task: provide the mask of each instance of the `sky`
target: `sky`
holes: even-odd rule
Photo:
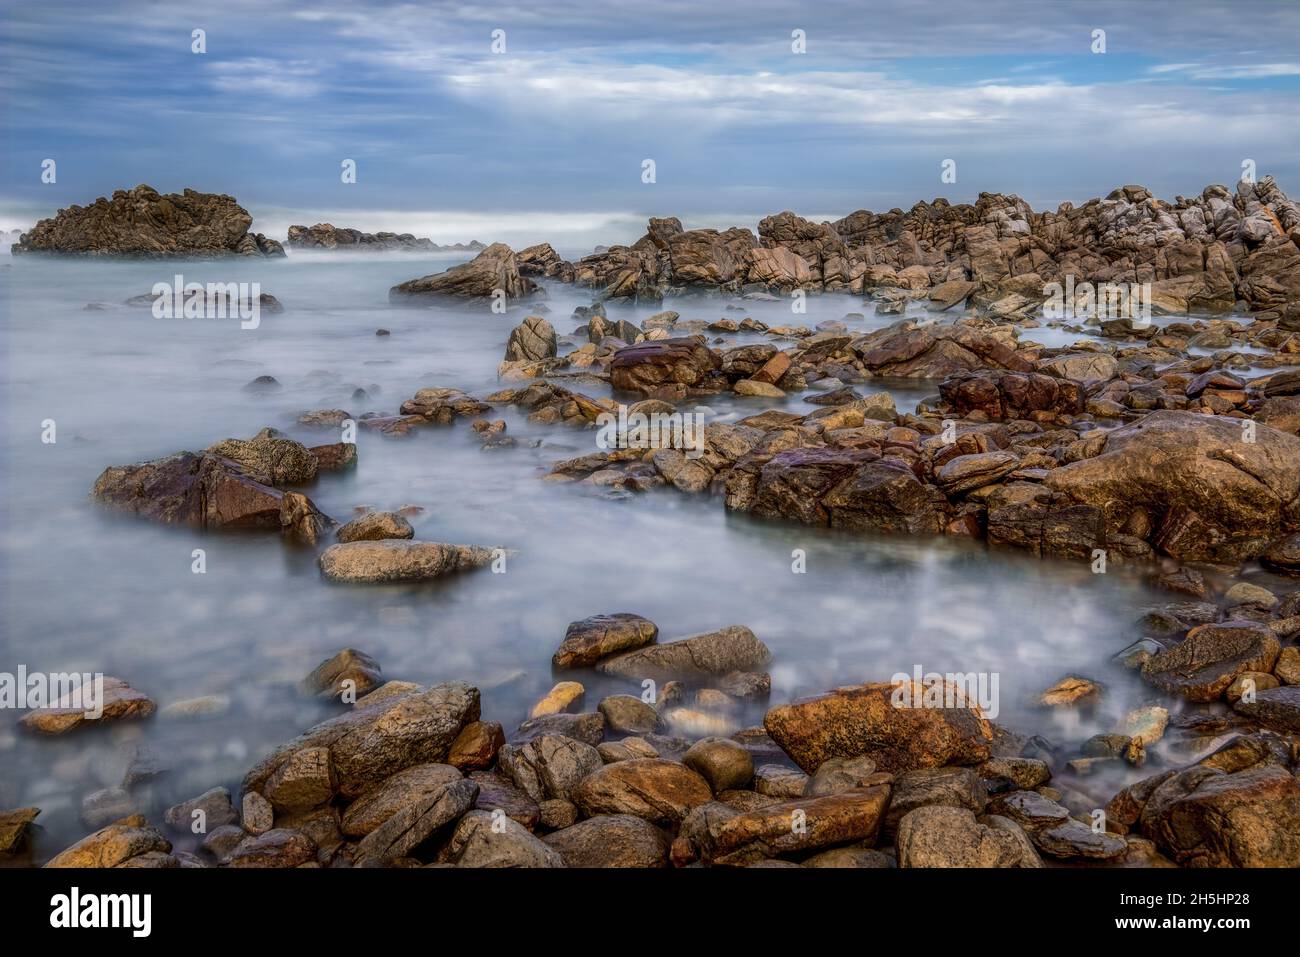
[[[140,0],[0,1],[0,226],[8,229],[135,184],[230,193],[255,217],[254,228],[280,238],[290,223],[332,222],[370,230],[412,231],[438,240],[632,242],[650,215],[678,215],[687,226],[752,225],[761,216],[788,208],[819,221],[858,209],[885,210],[939,197],[970,202],[982,191],[1015,193],[1040,210],[1105,194],[1118,185],[1140,183],[1166,199],[1238,180],[1244,160],[1300,196],[1300,0],[911,0],[793,3],[764,0],[550,0],[544,3],[225,0],[219,3]],[[45,159],[56,161],[56,182],[41,182]],[[356,183],[342,183],[342,162],[356,163]],[[956,182],[941,181],[945,160],[954,160]],[[193,31],[203,29],[206,52],[194,53]],[[644,161],[654,160],[654,183],[643,182]]]

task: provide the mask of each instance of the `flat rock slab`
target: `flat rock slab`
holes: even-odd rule
[[[390,539],[378,541],[357,541],[331,545],[320,556],[319,563],[323,577],[330,581],[354,583],[383,583],[428,581],[450,573],[481,567],[493,561],[495,551],[488,547]]]

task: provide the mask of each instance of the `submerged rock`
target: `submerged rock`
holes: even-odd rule
[[[361,541],[404,540],[414,538],[414,529],[405,517],[393,512],[370,512],[341,526],[336,533],[337,540],[342,543]]]
[[[86,696],[95,694],[92,689],[79,689],[69,692],[49,707],[30,710],[19,721],[20,726],[31,731],[52,735],[63,734],[88,724],[95,725],[103,721],[114,721],[136,718],[147,718],[155,712],[156,705],[148,696],[138,691],[119,678],[104,676],[101,696],[98,701],[89,701]],[[94,706],[102,712],[97,718],[88,713],[87,709]]]
[[[320,556],[319,563],[323,576],[330,581],[357,583],[417,582],[431,580],[446,574],[482,567],[494,560],[496,550],[487,547],[389,539],[378,541],[357,541],[331,545]]]

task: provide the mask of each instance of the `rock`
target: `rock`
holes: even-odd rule
[[[41,220],[9,248],[13,254],[44,253],[81,256],[145,258],[202,258],[238,255],[284,256],[281,245],[259,234],[248,234],[253,218],[229,195],[201,193],[187,188],[182,193],[160,194],[150,186],[142,184],[131,189],[114,191],[111,199],[101,197],[87,207],[73,205],[60,211],[55,217]]]
[[[476,721],[467,725],[460,733],[452,744],[446,762],[461,771],[485,769],[492,765],[500,748],[505,742],[503,727],[497,722]]]
[[[1218,867],[1300,867],[1300,783],[1282,767],[1268,765],[1229,774],[1213,768],[1191,768],[1165,780],[1155,788],[1141,811],[1140,830],[1179,866]]]
[[[545,828],[552,830],[559,830],[573,826],[577,822],[579,814],[577,807],[569,801],[562,799],[549,799],[539,803],[539,823]]]
[[[739,743],[726,738],[710,737],[701,740],[692,745],[683,758],[683,764],[696,772],[707,781],[714,793],[730,789],[742,789],[748,787],[754,777],[754,762],[748,750]]]
[[[1104,353],[1084,352],[1076,352],[1063,354],[1039,364],[1039,371],[1055,377],[1079,382],[1104,381],[1111,379],[1117,374],[1119,364],[1115,358]]]
[[[1287,526],[1287,511],[1300,495],[1300,437],[1257,425],[1254,442],[1242,442],[1242,428],[1231,418],[1180,411],[1156,411],[1137,422],[1106,433],[1101,453],[1050,471],[1044,485],[1074,501],[1100,509],[1108,527],[1117,531],[1134,509],[1141,508],[1156,517],[1152,541],[1159,550],[1179,560],[1238,562],[1261,555]]]
[[[896,834],[901,819],[910,811],[923,806],[941,806],[966,808],[977,816],[983,814],[988,801],[988,795],[983,781],[974,769],[961,767],[924,768],[906,772],[896,777],[885,823],[885,833],[888,838]]]
[[[608,615],[597,615],[570,624],[563,642],[551,659],[556,668],[574,668],[591,666],[604,657],[653,643],[657,639],[658,630],[654,623],[642,617],[628,613],[616,613]]]
[[[445,761],[451,745],[465,725],[479,719],[479,691],[463,683],[446,683],[423,690],[403,690],[384,696],[386,686],[359,700],[352,710],[315,726],[268,756],[245,776],[243,790],[260,790],[270,777],[299,750],[328,747],[339,793],[353,799],[369,786],[415,764]]]
[[[645,739],[636,737],[629,737],[617,742],[603,742],[597,746],[597,751],[605,763],[638,758],[653,758],[660,757],[659,751]]]
[[[44,865],[48,868],[112,868],[126,866],[132,860],[155,852],[170,853],[172,846],[157,829],[152,826],[139,814],[107,826],[82,839],[58,854]]]
[[[611,384],[616,392],[626,392],[652,395],[667,387],[686,389],[699,386],[719,367],[719,361],[699,338],[671,338],[628,346],[615,352],[609,368]]]
[[[805,796],[809,783],[809,776],[801,771],[777,764],[765,764],[755,768],[754,781],[755,791],[761,795],[777,798],[796,798]]]
[[[356,859],[360,862],[373,865],[408,856],[442,829],[469,811],[473,806],[479,792],[477,783],[457,777],[437,786],[431,786],[428,792],[402,806],[366,834],[357,846]],[[353,824],[360,826],[360,818]]]
[[[967,808],[932,805],[920,807],[909,812],[899,821],[897,844],[899,866],[907,868],[960,867],[1004,868],[1009,867],[1041,867],[1042,863],[1028,839],[1019,827],[1003,818],[997,825],[977,822],[973,813]]]
[[[806,782],[803,794],[810,797],[836,793],[861,786],[872,778],[877,769],[874,760],[864,757],[831,758],[822,763]]]
[[[536,718],[580,709],[585,693],[585,688],[581,683],[570,681],[564,681],[556,684],[530,711],[530,718]]]
[[[662,723],[658,712],[639,698],[632,695],[621,694],[604,698],[598,705],[598,711],[604,716],[606,727],[613,732],[631,734],[645,734],[659,730]]]
[[[414,766],[399,772],[365,790],[348,806],[341,819],[341,832],[348,837],[364,837],[382,825],[399,812],[441,794],[449,785],[462,780],[460,770],[447,764],[429,763]]]
[[[1019,467],[1019,459],[1012,453],[999,451],[985,453],[956,456],[944,464],[936,476],[938,483],[948,495],[952,496],[995,483]]]
[[[1192,629],[1181,643],[1154,656],[1142,666],[1141,673],[1146,681],[1166,692],[1179,695],[1191,701],[1211,701],[1221,698],[1237,675],[1250,671],[1270,671],[1281,650],[1278,641],[1266,626],[1252,621],[1235,620],[1212,624],[1200,625]]]
[[[342,543],[362,541],[375,541],[395,539],[404,540],[414,538],[414,529],[405,517],[391,512],[371,512],[341,526],[336,533],[337,540]]]
[[[505,361],[537,361],[555,357],[558,353],[556,332],[549,322],[539,316],[528,316],[511,331],[505,354]]]
[[[1138,742],[1144,747],[1150,746],[1162,738],[1169,721],[1169,711],[1161,706],[1147,706],[1130,711],[1124,718],[1119,732]]]
[[[1280,539],[1270,545],[1260,556],[1260,561],[1266,568],[1283,574],[1300,577],[1300,532]]]
[[[571,800],[589,816],[600,814],[630,814],[657,824],[671,825],[678,823],[689,809],[712,800],[712,792],[707,782],[696,772],[674,762],[657,759],[635,759],[604,765],[589,775],[572,791]]]
[[[261,835],[272,829],[274,825],[274,813],[272,805],[263,796],[256,792],[247,792],[242,796],[241,807],[241,823],[244,830],[253,835]]]
[[[240,818],[232,803],[230,792],[224,787],[215,787],[196,797],[171,807],[164,813],[164,820],[166,824],[178,830],[195,833],[206,833],[220,826],[237,823]]]
[[[378,661],[369,655],[348,647],[320,664],[300,682],[300,690],[304,693],[338,701],[342,700],[350,704],[382,685],[382,674]]]
[[[472,302],[493,301],[499,294],[506,301],[524,298],[535,291],[536,285],[532,280],[520,275],[516,254],[503,243],[495,243],[487,247],[469,262],[451,268],[441,273],[407,281],[392,287],[389,294],[392,301],[415,300],[461,299]]]
[[[590,818],[546,836],[542,841],[561,855],[566,866],[588,868],[659,868],[668,866],[669,841],[665,833],[653,824],[636,816],[625,814],[609,814]]]
[[[1243,605],[1254,605],[1266,608],[1273,608],[1278,602],[1277,597],[1270,591],[1260,586],[1247,582],[1236,582],[1224,595],[1225,604],[1231,607]]]
[[[287,756],[259,789],[278,812],[289,813],[309,810],[328,802],[334,793],[336,783],[331,762],[331,752],[327,746],[300,748]]]
[[[234,462],[242,472],[262,484],[278,487],[306,484],[316,478],[319,465],[318,461],[305,446],[272,428],[265,428],[250,440],[226,439],[208,448],[205,452]]]
[[[1057,858],[1084,858],[1096,860],[1112,860],[1128,853],[1128,843],[1121,838],[1103,831],[1099,832],[1076,820],[1071,819],[1059,825],[1041,830],[1033,835],[1033,841],[1042,852]]]
[[[994,757],[976,769],[985,782],[986,790],[992,793],[1019,789],[1030,790],[1046,784],[1051,779],[1051,771],[1046,762],[1037,759],[1018,757]]]
[[[855,843],[874,845],[889,798],[889,786],[883,783],[838,793],[783,802],[715,821],[702,836],[702,857],[716,865],[743,865],[783,854],[807,852],[836,845]]]
[[[31,826],[42,811],[37,807],[26,807],[12,810],[0,811],[0,856],[15,855],[26,849],[28,845]]]
[[[1240,700],[1234,704],[1235,710],[1252,718],[1265,727],[1287,734],[1300,734],[1300,685],[1289,684],[1280,687],[1257,690],[1253,701]]]
[[[747,627],[734,625],[720,630],[669,643],[651,645],[603,659],[597,665],[600,672],[640,681],[649,678],[659,681],[674,679],[700,679],[733,671],[750,671],[760,669],[770,661],[771,652]]]
[[[737,395],[755,397],[782,398],[786,396],[785,392],[774,385],[751,379],[741,379],[734,383],[733,389]]]
[[[876,762],[878,769],[892,773],[947,764],[977,764],[989,759],[992,731],[987,721],[971,708],[896,707],[892,702],[896,687],[888,682],[837,689],[826,695],[804,699],[768,711],[763,722],[768,734],[803,770],[811,772],[829,758],[867,756]],[[922,702],[926,689],[913,685],[912,701]]]
[[[248,837],[231,852],[225,862],[226,866],[234,868],[293,868],[314,860],[316,856],[316,845],[308,836],[296,830],[284,828],[276,828],[257,836]]]
[[[162,707],[159,713],[161,718],[178,719],[194,719],[223,714],[230,710],[231,700],[229,696],[218,694],[174,701]]]
[[[292,248],[319,250],[336,250],[369,252],[376,251],[415,251],[422,252],[477,251],[484,249],[484,244],[475,241],[466,244],[438,245],[427,238],[418,238],[408,233],[399,234],[391,232],[366,233],[356,229],[317,223],[312,226],[292,225],[288,227],[286,244]]]
[[[504,816],[495,816],[488,812],[475,810],[465,815],[460,821],[447,845],[438,855],[438,862],[453,864],[459,867],[494,868],[554,868],[566,866],[560,854],[537,838],[516,822]]]
[[[247,840],[249,833],[242,828],[234,825],[224,825],[210,830],[200,843],[201,848],[213,856],[219,864],[224,864],[237,847]]]
[[[430,580],[450,573],[482,567],[495,559],[495,550],[487,547],[418,541],[385,540],[381,541],[360,541],[331,545],[320,556],[319,563],[323,576],[330,581],[356,583],[418,582]]]
[[[1091,680],[1075,676],[1066,676],[1040,695],[1038,699],[1039,704],[1046,707],[1072,706],[1084,703],[1093,704],[1100,698],[1102,691],[1101,686]]]
[[[234,461],[207,453],[180,452],[166,458],[133,465],[109,467],[97,478],[91,497],[106,506],[168,524],[177,524],[206,529],[274,529],[314,545],[331,523],[305,495],[276,489],[245,473]]]
[[[1300,647],[1290,646],[1282,650],[1275,664],[1274,673],[1282,682],[1288,685],[1300,685]]]
[[[1249,693],[1278,687],[1281,683],[1274,675],[1262,672],[1251,672],[1247,671],[1237,676],[1225,692],[1225,697],[1229,702],[1234,704]]]
[[[803,860],[802,866],[816,868],[892,868],[897,865],[889,856],[877,850],[860,847],[835,848],[815,854]]]
[[[118,678],[105,676],[102,685],[102,692],[88,688],[84,691],[78,688],[68,692],[50,707],[30,710],[18,722],[20,726],[31,731],[52,735],[63,734],[87,724],[96,724],[101,721],[116,721],[151,716],[156,707],[153,701]],[[91,717],[86,710],[88,706],[101,712],[98,718]]]
[[[575,714],[556,714],[529,720],[520,725],[511,739],[512,743],[524,743],[546,734],[556,734],[573,738],[594,747],[602,742],[605,726],[605,719],[599,712]]]
[[[81,808],[81,821],[88,828],[96,830],[118,820],[139,812],[141,809],[136,799],[124,788],[108,788],[91,792],[84,797]]]
[[[506,744],[501,748],[498,758],[501,771],[510,778],[513,783],[537,802],[547,799],[566,799],[582,805],[574,795],[575,787],[605,765],[595,747],[572,738],[560,735],[545,734],[523,744]]]
[[[480,788],[474,808],[494,813],[498,811],[530,831],[536,827],[542,816],[541,805],[513,783],[505,774],[492,771],[474,771],[468,777]]]

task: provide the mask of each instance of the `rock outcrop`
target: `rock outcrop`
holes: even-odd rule
[[[260,234],[249,234],[253,219],[231,196],[198,192],[188,188],[179,194],[161,194],[146,184],[127,190],[117,190],[110,199],[101,197],[89,206],[71,206],[40,222],[11,247],[14,255],[34,253],[134,258],[254,256],[284,256],[282,245]]]

